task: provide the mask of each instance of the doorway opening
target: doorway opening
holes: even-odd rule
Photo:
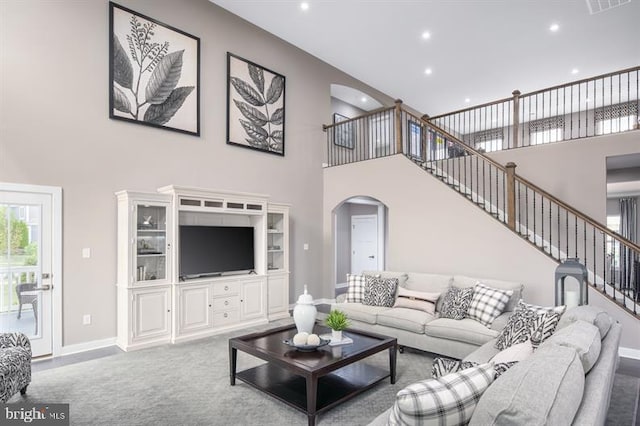
[[[366,196],[360,196],[347,199],[338,205],[333,212],[334,281],[336,288],[340,289],[347,286],[347,274],[360,274],[364,271],[371,270],[385,270],[387,225],[386,227],[387,207],[383,203],[376,199]]]

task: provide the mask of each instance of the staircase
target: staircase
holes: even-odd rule
[[[393,155],[404,155],[425,171],[438,179],[472,203],[506,226],[517,235],[558,263],[567,258],[577,258],[587,268],[590,285],[629,314],[640,321],[640,279],[639,275],[640,247],[515,173],[516,165],[511,163],[503,166],[444,130],[404,109],[400,100],[394,107],[382,109],[357,118],[326,126],[328,147],[327,167]]]

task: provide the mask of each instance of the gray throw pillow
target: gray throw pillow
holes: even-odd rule
[[[448,318],[458,320],[464,319],[467,315],[468,310],[472,299],[473,298],[474,288],[462,288],[450,287],[445,295],[440,314],[441,318]]]

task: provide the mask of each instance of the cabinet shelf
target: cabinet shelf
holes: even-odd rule
[[[167,255],[163,253],[154,253],[152,254],[137,254],[137,257],[143,258],[158,257],[163,257]]]

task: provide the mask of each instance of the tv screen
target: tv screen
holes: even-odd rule
[[[195,278],[203,276],[220,274],[225,272],[250,271],[254,269],[254,227],[195,226],[189,225],[179,225],[179,232],[179,274],[181,279]]]

